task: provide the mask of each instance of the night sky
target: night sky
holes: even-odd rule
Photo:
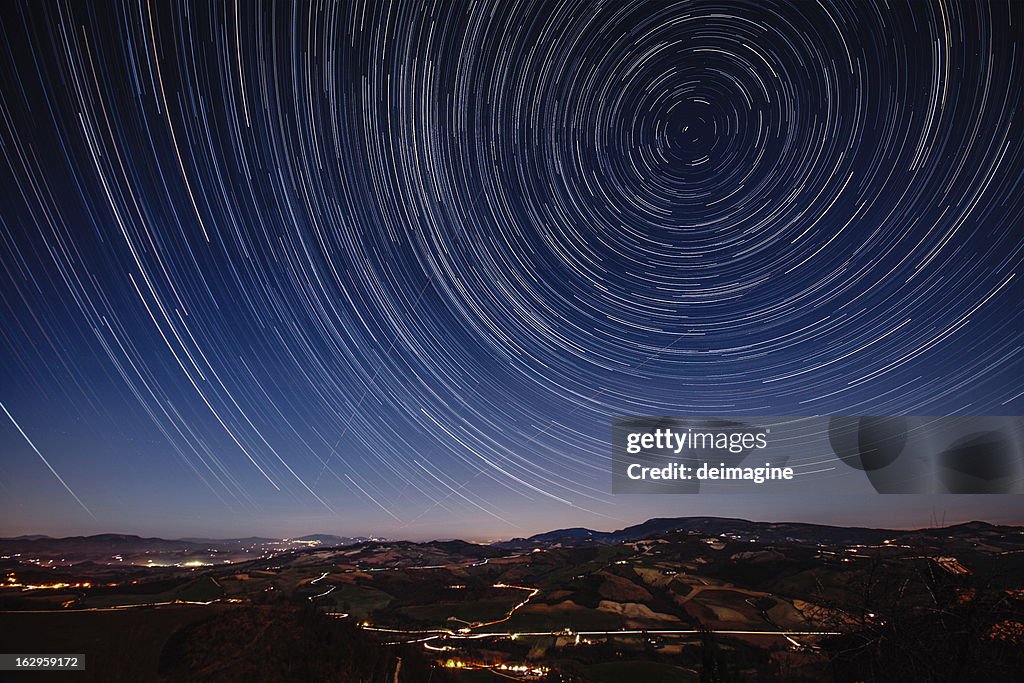
[[[613,529],[657,515],[709,515],[904,526],[970,519],[1022,522],[1020,499],[1012,497],[869,497],[611,496],[609,466],[610,418],[617,415],[1020,414],[1024,405],[1022,274],[1024,223],[1024,4],[1010,2],[474,2],[286,3],[49,2],[2,3],[0,61],[0,534],[127,532],[169,536],[328,533],[493,539],[576,525]]]

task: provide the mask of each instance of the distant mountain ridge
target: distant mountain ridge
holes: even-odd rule
[[[57,538],[40,535],[25,535],[14,538],[0,538],[0,563],[5,561],[17,562],[17,556],[27,556],[42,561],[63,565],[90,562],[105,564],[127,564],[164,566],[177,565],[199,566],[240,561],[287,551],[348,546],[370,541],[374,539],[317,534],[291,539],[275,539],[260,537],[217,539],[193,538],[167,539],[156,537],[144,537],[132,534],[103,533],[94,535]]]
[[[500,548],[521,550],[536,547],[564,546],[569,547],[592,544],[612,544],[637,541],[656,536],[674,533],[698,533],[712,536],[723,535],[765,542],[777,542],[790,541],[862,544],[880,543],[890,539],[940,535],[951,530],[999,533],[1019,527],[999,526],[979,521],[929,529],[903,530],[835,526],[798,522],[756,522],[735,518],[705,517],[680,517],[676,518],[655,518],[619,530],[607,532],[578,527],[555,530],[523,538],[518,538],[492,544]]]
[[[357,537],[339,536],[328,534],[312,534],[290,539],[291,541],[316,543],[327,546],[341,546],[377,540],[383,540],[369,537]]]
[[[198,553],[216,549],[227,552],[260,546],[288,546],[299,551],[308,546],[319,548],[341,547],[372,543],[427,546],[443,550],[465,552],[468,548],[521,551],[537,548],[572,547],[625,543],[674,534],[697,534],[771,543],[792,541],[829,544],[876,544],[891,540],[971,534],[979,537],[1021,532],[1021,527],[994,525],[980,520],[942,527],[906,530],[835,526],[798,522],[757,522],[735,518],[709,517],[678,517],[674,518],[655,518],[614,531],[602,531],[579,527],[559,529],[482,546],[459,540],[435,541],[420,543],[379,538],[338,536],[330,534],[311,534],[285,540],[260,537],[217,539],[192,538],[170,539],[113,533],[57,538],[35,534],[0,539],[0,550],[3,554],[22,553],[44,553],[48,556],[102,554],[106,556],[157,553]]]
[[[327,534],[314,534],[286,539],[253,536],[241,538],[221,538],[187,537],[172,539],[167,539],[160,537],[144,537],[133,534],[103,533],[90,535],[55,537],[42,534],[28,534],[15,537],[0,537],[0,543],[14,541],[26,541],[30,542],[43,541],[75,542],[168,543],[176,543],[194,545],[217,544],[247,544],[284,542],[288,541],[351,544],[375,540],[386,540],[367,537],[358,537],[338,536]]]

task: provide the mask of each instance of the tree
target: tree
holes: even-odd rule
[[[736,679],[729,671],[725,657],[718,645],[717,640],[711,630],[704,628],[702,632],[702,661],[700,679],[701,683],[730,683]]]

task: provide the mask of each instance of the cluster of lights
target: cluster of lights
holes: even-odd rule
[[[988,635],[990,639],[1001,641],[1016,645],[1024,644],[1024,623],[1017,621],[1009,620],[1005,620],[994,625]]]
[[[445,668],[460,669],[489,669],[498,671],[539,676],[546,674],[549,670],[547,667],[518,664],[480,664],[454,659],[447,659],[444,664]]]
[[[9,576],[5,584],[0,584],[0,587],[7,588],[15,588],[23,590],[50,590],[86,588],[90,588],[95,585],[90,582],[77,582],[73,583],[67,582],[58,582],[51,584],[22,584],[13,576]],[[110,587],[116,586],[116,583],[103,584]]]

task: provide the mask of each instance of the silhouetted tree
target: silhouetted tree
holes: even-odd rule
[[[702,654],[700,678],[701,683],[730,683],[736,679],[731,674],[723,653],[719,647],[713,632],[708,629],[702,629]]]

